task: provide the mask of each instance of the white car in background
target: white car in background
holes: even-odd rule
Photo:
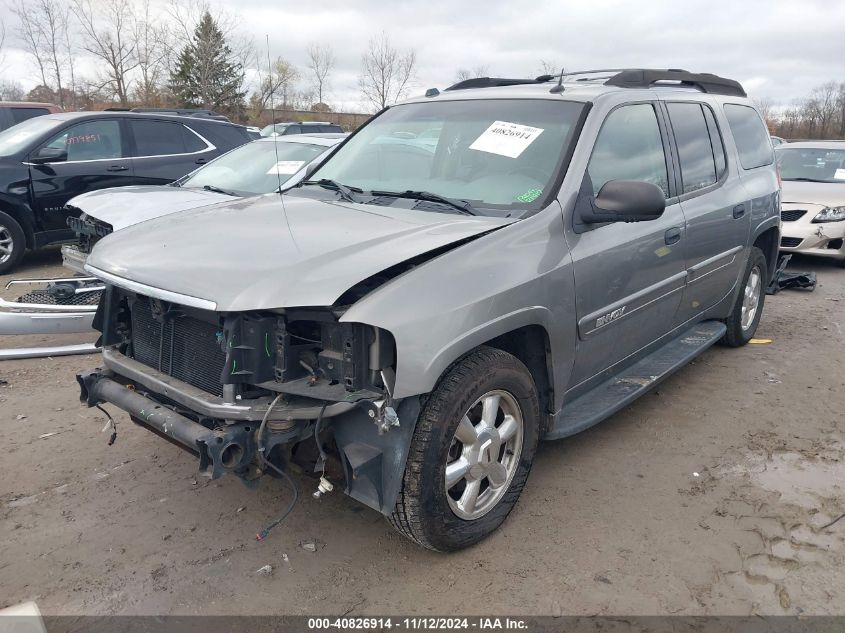
[[[824,257],[837,260],[845,265],[845,157],[845,141],[811,141],[784,144],[777,147],[776,152],[782,183],[782,211],[781,251],[788,253],[797,253]]]
[[[304,134],[259,139],[228,152],[170,185],[120,187],[89,192],[71,199],[67,206],[77,210],[80,216],[69,218],[68,225],[76,231],[77,241],[62,247],[63,264],[74,272],[84,273],[84,263],[94,244],[109,233],[155,218],[190,209],[212,205],[233,199],[272,193],[282,186],[295,182],[303,176],[308,165],[321,159],[348,134]]]

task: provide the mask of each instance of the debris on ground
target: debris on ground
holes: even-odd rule
[[[27,416],[22,414],[18,414],[16,417],[16,420],[23,420],[27,419]]]
[[[260,567],[255,573],[258,575],[267,576],[271,576],[273,572],[273,568],[270,564]]]
[[[764,345],[770,344],[773,342],[772,339],[760,338],[753,338],[749,340],[749,344]]]
[[[48,432],[50,433],[46,433],[39,435],[39,439],[43,439],[48,438],[52,436],[57,435],[60,433],[58,432]]]
[[[785,289],[807,289],[812,292],[817,284],[816,272],[788,272],[785,270],[789,263],[792,256],[791,254],[782,257],[779,261],[778,265],[766,290],[766,294],[774,295]]]
[[[314,542],[309,541],[305,542],[300,542],[300,547],[305,550],[311,552],[316,552],[317,550],[317,544]]]

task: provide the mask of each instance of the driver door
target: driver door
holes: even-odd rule
[[[34,206],[42,223],[41,231],[67,231],[72,235],[65,222],[69,212],[64,206],[70,198],[92,190],[134,184],[132,162],[128,157],[122,123],[119,119],[99,118],[77,123],[68,127],[55,136],[43,146],[67,151],[66,160],[29,165]]]
[[[685,263],[681,246],[685,230],[684,217],[675,192],[670,165],[666,127],[656,104],[648,102],[623,105],[611,111],[605,120],[597,138],[585,177],[586,194],[596,195],[609,180],[631,180],[651,182],[661,188],[667,198],[665,212],[656,220],[627,223],[623,222],[588,225],[577,231],[573,227],[567,236],[574,266],[578,339],[570,386],[586,389],[618,370],[615,366],[673,329],[686,278]]]

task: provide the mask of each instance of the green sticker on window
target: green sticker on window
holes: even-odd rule
[[[542,195],[542,189],[530,189],[516,198],[520,202],[528,203],[532,202],[538,198]]]

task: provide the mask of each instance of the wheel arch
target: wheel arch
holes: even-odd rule
[[[753,246],[760,249],[763,253],[766,259],[767,267],[767,279],[770,280],[777,266],[780,237],[780,231],[778,226],[771,226],[758,234],[753,242]]]
[[[35,238],[34,240],[35,231],[30,212],[19,204],[17,204],[5,197],[0,197],[0,210],[15,219],[21,227],[24,233],[27,248],[31,249],[35,247]]]
[[[541,413],[544,417],[544,423],[551,418],[554,412],[554,369],[551,360],[551,345],[547,329],[540,325],[534,324],[524,326],[498,336],[484,343],[484,346],[496,348],[511,354],[521,361],[527,368],[537,389]],[[541,430],[541,436],[545,429]]]

